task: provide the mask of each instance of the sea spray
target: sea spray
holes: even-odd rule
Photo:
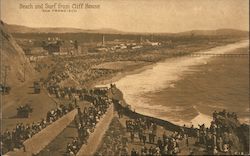
[[[164,62],[157,63],[150,69],[141,72],[136,74],[128,75],[115,82],[116,86],[123,92],[125,101],[131,105],[132,109],[138,112],[143,114],[152,116],[173,122],[180,125],[186,124],[187,126],[192,124],[197,127],[199,123],[200,124],[205,123],[207,127],[212,120],[211,116],[204,114],[199,111],[199,107],[194,108],[193,104],[187,103],[181,107],[170,104],[166,101],[162,101],[159,103],[152,99],[151,95],[156,94],[168,88],[174,88],[176,82],[184,78],[184,75],[188,72],[195,72],[198,70],[193,70],[192,67],[207,64],[215,57],[211,54],[225,54],[239,48],[248,46],[248,41],[244,41],[242,42],[228,45],[214,48],[206,51],[202,51],[196,52],[200,54],[206,53],[211,55],[202,55],[198,57],[194,57],[186,56],[175,58],[168,59]],[[192,118],[187,120],[186,121],[186,112],[182,110],[188,109]],[[194,85],[194,89],[199,90],[199,86]],[[184,94],[181,96],[189,96]],[[185,116],[185,117],[181,117],[180,115]],[[178,98],[182,97],[175,97]]]

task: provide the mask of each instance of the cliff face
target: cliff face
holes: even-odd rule
[[[14,85],[12,84],[17,85],[21,84],[24,80],[24,71],[25,73],[25,79],[26,81],[30,79],[34,74],[34,70],[27,59],[26,58],[24,53],[22,49],[16,42],[13,38],[7,31],[5,27],[5,25],[1,20],[0,27],[0,32],[1,30],[0,39],[0,43],[1,53],[0,58],[1,56],[1,62],[0,66],[1,70],[1,83],[4,83],[5,79],[5,69],[7,70],[7,74],[6,83],[11,86]]]

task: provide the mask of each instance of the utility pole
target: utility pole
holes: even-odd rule
[[[26,77],[26,62],[24,62],[23,65],[23,79],[25,83]]]
[[[106,45],[105,44],[105,35],[103,33],[102,38],[102,46]]]
[[[8,70],[10,70],[10,67],[6,65],[4,67],[4,88],[6,88],[7,86],[7,82]],[[4,94],[6,90],[6,89],[4,89],[3,92]]]
[[[4,66],[4,86],[6,86],[7,76],[7,66]]]
[[[6,87],[7,82],[8,70],[10,70],[10,67],[6,65],[4,67],[4,84]]]
[[[142,39],[143,41],[142,37],[143,36],[140,36],[139,43],[142,44]]]
[[[152,43],[154,39],[152,38],[154,37],[152,33],[150,39]]]

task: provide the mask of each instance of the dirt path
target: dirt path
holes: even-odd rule
[[[46,117],[47,112],[52,109],[57,107],[57,102],[50,97],[49,97],[47,92],[46,89],[42,89],[40,94],[34,94],[33,82],[29,81],[31,82],[27,82],[21,86],[16,87],[12,89],[10,94],[8,95],[4,95],[2,99],[2,118],[3,124],[2,126],[3,130],[10,129],[14,128],[16,124],[21,122],[25,124],[39,121],[43,118]],[[30,116],[29,118],[16,118],[17,110],[16,110],[20,105],[30,104],[33,109],[33,111]]]

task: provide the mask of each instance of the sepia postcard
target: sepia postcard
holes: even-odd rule
[[[0,101],[1,139],[0,154],[4,156],[158,156],[179,155],[183,156],[192,155],[249,155],[250,130],[249,87],[249,0],[1,0],[0,47]]]

